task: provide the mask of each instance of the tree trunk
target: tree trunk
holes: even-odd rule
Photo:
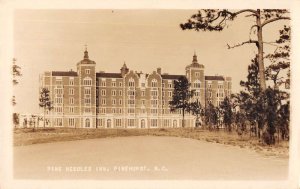
[[[263,53],[263,40],[262,27],[260,15],[260,11],[258,8],[257,13],[258,15],[256,16],[257,32],[257,36],[258,42],[257,46],[258,50],[258,59],[259,69],[259,73],[260,79],[259,77],[260,86],[262,91],[265,91],[266,87],[265,74],[264,62]]]
[[[44,117],[43,124],[44,129],[45,127],[45,107],[44,109],[44,114],[43,112],[44,116],[42,117]]]
[[[183,115],[182,124],[183,129],[185,126],[184,118],[185,114],[185,109],[183,107],[182,112],[183,110],[182,115]]]

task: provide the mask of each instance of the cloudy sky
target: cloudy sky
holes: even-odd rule
[[[249,40],[249,28],[256,21],[252,18],[246,18],[242,16],[230,23],[228,28],[221,32],[206,32],[184,31],[180,29],[179,24],[184,22],[197,10],[16,10],[14,16],[14,54],[17,59],[17,64],[21,66],[23,75],[20,79],[20,84],[15,87],[15,95],[17,99],[16,111],[22,113],[38,113],[39,83],[39,75],[46,71],[67,71],[71,69],[76,70],[76,65],[83,57],[84,45],[87,44],[90,58],[97,62],[96,71],[118,72],[124,61],[131,70],[150,73],[158,67],[162,68],[162,73],[177,74],[184,74],[185,66],[191,63],[194,50],[198,56],[198,62],[205,65],[205,74],[231,76],[233,81],[233,93],[240,90],[239,84],[240,80],[245,80],[247,73],[247,66],[255,55],[256,49],[255,45],[246,45],[242,47],[228,50],[227,44],[232,45]],[[266,27],[264,34],[265,41],[274,41],[279,29],[286,22],[279,22]],[[265,45],[265,49],[270,51],[275,50],[273,46]]]

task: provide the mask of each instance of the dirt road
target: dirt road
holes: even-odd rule
[[[230,179],[249,180],[256,179],[267,180],[286,179],[288,172],[288,159],[262,156],[262,155],[250,150],[237,147],[205,142],[191,139],[172,137],[139,136],[133,137],[105,138],[41,144],[14,147],[14,177],[17,179],[175,179],[226,180]]]

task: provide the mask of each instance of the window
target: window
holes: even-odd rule
[[[133,113],[131,114],[135,113],[135,109],[133,108],[128,108],[128,113]]]
[[[54,123],[56,126],[62,126],[62,118],[55,118]]]
[[[85,113],[90,113],[91,112],[91,108],[87,107],[85,107],[84,110]]]
[[[115,105],[116,103],[116,99],[112,99],[112,105]]]
[[[55,103],[58,104],[62,104],[63,103],[63,99],[61,98],[55,98]]]
[[[172,91],[168,91],[168,96],[171,97],[172,97]]]
[[[151,87],[157,87],[157,80],[155,79],[154,78],[151,82]]]
[[[145,105],[145,100],[143,100],[141,101],[142,105]]]
[[[85,121],[85,127],[88,127],[89,129],[90,125],[90,119],[87,118]]]
[[[98,121],[97,122],[98,126],[103,127],[104,125],[104,119],[97,119]]]
[[[84,90],[84,94],[91,94],[91,88],[85,88]]]
[[[84,101],[85,105],[90,105],[91,101],[91,99],[89,98],[84,98]]]
[[[199,79],[198,81],[197,79],[194,83],[194,88],[200,88],[201,86]]]
[[[132,99],[129,99],[128,101],[128,105],[134,105],[135,103],[136,102]]]
[[[122,99],[119,99],[119,105],[122,105]]]
[[[158,125],[158,120],[156,119],[151,119],[150,122],[150,126],[153,127],[157,127]]]
[[[158,92],[157,94],[157,91],[151,91],[151,96],[157,96]]]
[[[119,87],[122,87],[122,82],[119,82]]]
[[[106,108],[100,108],[100,112],[101,114],[105,114],[106,112]]]
[[[55,88],[55,94],[59,94],[57,95],[63,94],[63,89],[61,88]]]
[[[74,88],[69,88],[69,95],[74,95]]]
[[[74,98],[72,97],[70,98],[69,99],[69,104],[74,104]]]
[[[157,112],[157,109],[152,109],[150,110],[151,114],[157,114],[158,110]]]
[[[130,87],[134,87],[135,86],[135,82],[133,78],[130,78],[129,81],[128,86]]]
[[[74,107],[69,107],[69,111],[70,113],[74,113]]]
[[[63,109],[62,107],[56,107],[55,106],[54,111],[58,113],[62,113]]]
[[[131,90],[132,91],[128,91],[128,96],[134,96],[135,95],[135,91]]]
[[[69,81],[69,85],[73,86],[74,84],[74,78],[70,78]]]
[[[60,78],[56,78],[56,85],[62,85],[63,83],[62,84],[62,79]]]
[[[92,79],[90,78],[85,78],[83,81],[83,85],[90,86],[92,85]]]
[[[104,88],[102,91],[101,89],[101,94],[102,96],[106,96],[106,90]]]
[[[68,125],[72,127],[75,126],[75,118],[69,118],[68,123]]]
[[[116,87],[116,82],[112,82],[112,87]]]
[[[172,83],[168,83],[168,88],[172,88]]]
[[[122,126],[122,121],[123,120],[119,119],[114,120],[116,121],[116,126],[118,127]]]
[[[85,69],[85,74],[90,74],[90,69]]]
[[[102,105],[106,105],[106,99],[101,99],[101,103]]]
[[[156,106],[157,104],[157,100],[151,100],[151,105]]]
[[[122,90],[119,90],[119,96],[122,96]]]
[[[127,122],[128,120],[128,125],[129,127],[133,127],[135,125],[134,122],[136,120],[132,119],[128,119]]]
[[[200,76],[200,73],[199,72],[195,72],[195,76],[198,77]]]
[[[141,91],[141,96],[145,96],[145,91]]]
[[[112,96],[116,96],[116,90],[112,90]]]
[[[141,83],[141,87],[145,87],[145,83]]]
[[[101,86],[105,87],[106,85],[106,81],[104,80],[102,81],[101,82]]]

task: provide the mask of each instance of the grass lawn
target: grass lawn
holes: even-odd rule
[[[273,146],[268,146],[262,143],[256,138],[248,135],[240,136],[235,132],[229,133],[222,130],[216,131],[210,131],[201,129],[181,128],[169,128],[147,129],[96,129],[52,128],[38,128],[34,132],[32,128],[23,128],[21,129],[14,129],[14,146],[30,145],[34,144],[43,143],[47,143],[61,141],[68,141],[88,139],[99,138],[116,137],[139,136],[147,135],[154,136],[170,136],[188,138],[204,141],[223,144],[228,145],[237,146],[241,148],[247,148],[258,152],[268,156],[276,156],[280,157],[287,158],[289,154],[289,141],[282,141],[278,143]]]

